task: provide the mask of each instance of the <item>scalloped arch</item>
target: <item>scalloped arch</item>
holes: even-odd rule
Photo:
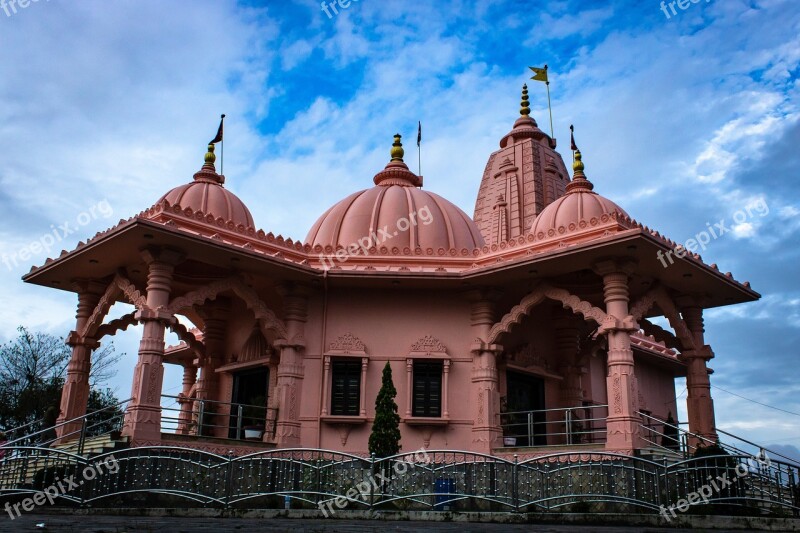
[[[600,325],[606,317],[605,312],[563,289],[552,286],[546,283],[542,283],[527,295],[515,306],[497,323],[491,328],[487,342],[489,344],[497,343],[500,336],[504,333],[509,332],[512,327],[517,324],[545,299],[561,302],[565,309],[570,309],[573,313],[582,315],[586,319],[590,319]]]
[[[213,300],[216,296],[225,291],[230,290],[241,299],[254,314],[260,325],[267,339],[273,342],[279,339],[288,340],[288,334],[283,323],[267,305],[263,302],[255,291],[238,278],[231,277],[210,284],[202,288],[175,299],[167,306],[166,311],[174,315],[178,313],[183,309],[204,303],[207,300]]]
[[[683,345],[684,349],[695,349],[694,337],[679,312],[672,299],[663,286],[660,285],[653,288],[640,298],[631,308],[631,314],[637,322],[641,322],[647,312],[652,308],[654,304],[658,305],[674,331],[676,336]]]

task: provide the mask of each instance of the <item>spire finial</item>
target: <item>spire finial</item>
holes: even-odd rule
[[[581,176],[585,178],[584,170],[585,166],[582,160],[582,155],[580,150],[576,150],[574,155],[574,159],[573,166],[574,176]]]
[[[527,84],[523,84],[521,103],[520,116],[526,116],[530,115],[530,106],[528,94]]]
[[[401,135],[399,133],[394,135],[394,142],[392,148],[390,152],[391,156],[391,161],[403,161],[404,151],[402,147],[401,139]]]
[[[208,144],[208,150],[204,157],[205,164],[209,164],[213,166],[216,160],[216,156],[214,152],[215,148],[215,144]]]

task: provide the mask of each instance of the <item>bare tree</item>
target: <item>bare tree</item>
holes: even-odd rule
[[[16,339],[0,346],[0,427],[13,427],[40,420],[49,407],[58,407],[67,367],[71,356],[71,349],[65,343],[63,338],[40,332],[31,332],[21,325],[18,329],[19,334]],[[91,390],[98,390],[117,373],[116,367],[123,354],[117,354],[112,343],[110,343],[93,353],[89,380]]]

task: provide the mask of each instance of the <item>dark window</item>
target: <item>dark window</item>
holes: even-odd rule
[[[337,415],[356,416],[360,414],[361,360],[356,361],[333,361],[331,366],[332,370],[331,415]]]
[[[441,417],[441,405],[442,377],[443,365],[442,361],[415,361],[413,368],[413,399],[412,412],[413,416],[422,417]]]

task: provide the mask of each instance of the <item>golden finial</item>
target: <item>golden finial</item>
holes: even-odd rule
[[[205,155],[204,160],[206,164],[209,164],[214,165],[216,158],[215,153],[214,155],[215,145],[213,144],[209,144],[208,147],[208,151]]]
[[[585,167],[582,161],[582,155],[580,150],[576,150],[574,156],[574,160],[573,165],[574,175],[579,176],[584,176],[584,171]]]
[[[401,138],[401,134],[394,134],[394,142],[390,153],[392,161],[403,161],[404,151],[402,147]]]
[[[523,84],[521,105],[520,114],[522,116],[526,116],[530,115],[530,105],[529,101],[528,94],[527,84]]]

